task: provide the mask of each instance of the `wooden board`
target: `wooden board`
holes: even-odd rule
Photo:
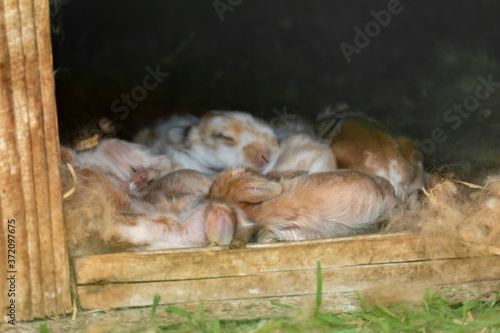
[[[499,289],[500,285],[500,256],[485,256],[470,258],[466,250],[453,251],[446,249],[427,251],[431,243],[423,237],[398,234],[388,235],[381,234],[313,241],[249,245],[247,249],[231,250],[223,247],[102,255],[74,259],[79,304],[85,309],[133,307],[151,305],[154,295],[162,295],[162,303],[194,306],[202,298],[206,303],[206,307],[216,315],[234,318],[235,314],[229,308],[239,313],[243,307],[253,317],[265,316],[270,313],[283,313],[269,301],[273,299],[292,299],[294,306],[306,306],[314,300],[316,289],[316,262],[320,261],[322,265],[324,299],[335,300],[335,311],[353,311],[359,309],[356,292],[362,293],[371,289],[387,286],[437,287],[444,286],[467,286],[474,292],[481,283],[483,291]]]
[[[67,312],[71,307],[69,288],[69,267],[66,249],[62,211],[62,198],[60,180],[59,146],[50,36],[49,1],[27,0],[0,0],[0,120],[0,211],[2,219],[0,237],[0,254],[6,259],[8,221],[15,220],[15,266],[6,268],[6,260],[1,260],[0,269],[4,272],[11,271],[15,276],[15,296],[11,297],[2,292],[0,296],[1,305],[14,300],[16,305],[16,320],[28,320]]]
[[[315,269],[317,260],[325,267],[338,267],[368,264],[426,260],[430,259],[459,258],[468,256],[468,252],[464,249],[458,253],[454,250],[441,249],[430,254],[424,250],[425,238],[403,234],[384,235],[377,234],[342,238],[338,238],[312,241],[292,242],[268,244],[250,244],[244,249],[228,250],[222,247],[157,251],[153,252],[138,252],[102,255],[74,259],[75,272],[78,284],[87,284],[101,281],[112,282],[126,282],[170,280],[247,275],[259,272],[268,271]]]

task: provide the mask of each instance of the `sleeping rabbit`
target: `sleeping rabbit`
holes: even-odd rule
[[[104,139],[93,148],[85,151],[79,152],[75,155],[75,159],[79,164],[88,168],[92,168],[97,172],[110,175],[115,183],[127,189],[133,189],[136,185],[132,179],[133,175],[142,170],[150,170],[149,175],[158,178],[172,171],[179,169],[180,165],[172,161],[168,158],[164,156],[152,154],[145,146],[117,139]]]
[[[367,117],[360,113],[346,112],[322,118],[320,125],[319,135],[329,141],[336,158],[338,169],[354,169],[386,178],[393,185],[396,195],[403,200],[408,208],[414,208],[417,202],[419,190],[423,187],[426,174],[423,167],[423,157],[412,140],[398,134],[376,121]]]
[[[398,202],[391,184],[382,177],[372,176],[353,170],[342,170],[320,173],[305,174],[289,177],[283,177],[278,180],[268,178],[251,169],[243,168],[235,168],[223,172],[212,185],[207,198],[221,200],[239,206],[246,214],[248,219],[254,223],[258,242],[302,240],[353,235],[377,231],[379,226],[379,222],[390,219],[397,211]]]
[[[110,172],[98,164],[80,164],[76,153],[62,146],[61,151],[62,161],[61,170],[63,191],[69,194],[63,202],[64,214],[68,246],[71,256],[78,256],[123,251],[129,251],[204,246],[212,244],[226,245],[231,242],[238,226],[250,225],[242,211],[226,203],[206,199],[203,195],[189,194],[187,189],[182,195],[165,204],[158,209],[134,193],[120,186],[119,173]],[[126,153],[135,153],[125,149],[122,162],[133,158]],[[124,165],[123,170],[127,170],[129,166]],[[74,192],[69,191],[72,187]]]
[[[159,124],[155,129],[157,133],[164,128],[170,128],[168,135],[160,134],[156,140],[163,140],[165,136],[174,137],[175,144],[163,144],[146,140],[142,136],[134,139],[147,143],[151,142],[149,146],[158,147],[160,153],[164,154],[184,168],[205,172],[214,172],[237,166],[248,166],[262,171],[276,155],[277,145],[277,139],[271,127],[266,123],[245,112],[231,111],[211,111],[203,116],[197,123],[187,126],[181,125],[182,130],[179,130],[178,119],[170,120],[176,123],[172,125]],[[172,128],[177,128],[174,132],[172,135]]]
[[[193,126],[200,122],[196,116],[189,114],[184,114],[180,115],[174,115],[166,119],[159,119],[153,126],[142,129],[134,136],[133,141],[148,147],[153,154],[164,154],[168,151],[169,147],[173,147],[177,149],[181,149],[186,148],[184,141],[187,135],[187,131]]]
[[[280,171],[301,170],[313,173],[316,172],[323,172],[336,170],[337,168],[335,157],[332,150],[329,145],[324,142],[305,134],[297,134],[287,138],[280,143],[278,150],[278,157],[267,166],[264,173]]]

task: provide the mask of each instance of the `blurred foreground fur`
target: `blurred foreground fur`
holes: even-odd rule
[[[425,285],[420,285],[416,283],[408,284],[401,284],[399,285],[392,283],[390,284],[383,284],[364,290],[361,295],[366,305],[370,307],[374,305],[383,306],[392,306],[398,304],[403,304],[408,306],[417,305],[425,298]]]

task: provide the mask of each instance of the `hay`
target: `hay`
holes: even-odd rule
[[[389,233],[399,231],[403,231],[413,234],[424,235],[422,249],[424,256],[428,258],[439,258],[443,252],[450,253],[459,257],[466,257],[473,258],[483,256],[500,255],[500,176],[488,176],[481,185],[472,184],[455,179],[449,175],[434,180],[433,184],[423,191],[419,206],[415,209],[405,213],[403,217],[394,220],[389,223],[384,232]],[[403,304],[411,305],[423,299],[424,294],[422,285],[418,283],[410,286],[381,286],[364,291],[363,296],[367,303],[384,305]],[[459,269],[473,279],[476,273],[491,269],[482,261],[473,259]],[[438,277],[443,275],[438,264],[433,266],[432,274]],[[463,274],[457,270],[457,275]]]
[[[74,185],[73,186],[73,187],[66,192],[64,193],[63,198],[64,200],[68,198],[75,192],[77,184],[77,177],[73,167],[70,163],[66,162],[66,164],[69,170],[73,180]]]
[[[404,230],[429,235],[441,240],[444,246],[455,247],[463,249],[464,245],[471,251],[471,255],[486,254],[498,254],[500,249],[500,176],[487,177],[482,186],[448,178],[441,178],[430,189],[424,190],[424,194],[420,204],[415,210],[406,214],[403,218],[388,225],[386,232],[400,231]]]
[[[428,258],[433,258],[445,249],[451,253],[473,257],[492,255],[500,255],[500,177],[494,176],[486,179],[481,186],[447,178],[443,178],[436,182],[434,186],[425,191],[419,207],[414,211],[407,214],[401,219],[388,225],[386,232],[399,231],[403,230],[413,233],[425,235],[423,251]],[[471,275],[489,267],[481,267],[478,260],[471,260],[469,266],[462,268],[468,270]]]

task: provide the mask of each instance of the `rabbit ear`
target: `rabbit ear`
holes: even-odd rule
[[[233,193],[238,201],[243,202],[256,204],[279,196],[282,192],[282,187],[279,183],[269,180],[263,178],[255,177],[244,177],[239,180],[235,185],[235,189]]]
[[[210,204],[207,208],[208,212],[206,220],[206,233],[209,240],[213,245],[229,245],[233,237],[236,221],[236,219],[232,210],[230,207],[222,204],[217,204],[213,203],[215,204]]]

